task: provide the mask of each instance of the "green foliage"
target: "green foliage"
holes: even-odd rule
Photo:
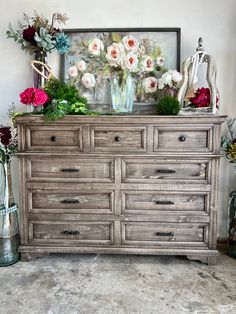
[[[67,114],[83,115],[88,113],[86,105],[87,105],[87,98],[80,96],[78,91],[74,85],[69,84],[60,81],[53,77],[45,84],[44,89],[48,96],[50,100],[46,105],[42,112],[45,116],[45,121],[54,121],[58,119],[62,118]]]
[[[180,104],[176,97],[168,96],[164,96],[157,104],[157,114],[160,115],[177,115],[180,109]]]

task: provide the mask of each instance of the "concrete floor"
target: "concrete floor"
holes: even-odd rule
[[[117,314],[130,313],[151,314],[200,313],[209,314],[213,313],[236,314],[236,260],[232,259],[225,255],[220,256],[216,266],[208,266],[198,262],[190,261],[183,257],[108,255],[62,255],[58,254],[36,259],[28,263],[19,262],[11,267],[0,268],[0,314],[65,314],[86,313]]]

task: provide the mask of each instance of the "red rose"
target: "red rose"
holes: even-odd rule
[[[195,106],[199,108],[202,107],[208,107],[210,104],[210,89],[208,88],[198,88],[195,93],[195,96],[189,99],[191,103],[195,105]]]
[[[20,95],[21,103],[26,104],[24,105],[29,105],[31,104],[36,107],[36,106],[43,105],[47,102],[49,98],[48,96],[43,90],[35,88],[26,88]]]
[[[33,106],[37,106],[45,104],[48,100],[49,99],[47,94],[42,90],[38,89],[35,88],[34,91],[34,98],[32,104]]]
[[[25,104],[26,105],[32,104],[33,100],[33,98],[34,88],[28,88],[24,90],[20,95],[20,99],[21,103]]]
[[[4,145],[6,146],[9,145],[11,138],[11,134],[10,127],[0,127],[0,142]]]
[[[34,38],[36,31],[36,29],[34,27],[28,26],[28,28],[23,30],[23,39],[32,44],[32,45],[36,45],[37,44]]]

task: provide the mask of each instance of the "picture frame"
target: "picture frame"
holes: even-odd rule
[[[99,39],[102,43],[104,56],[108,52],[107,48],[114,43],[124,43],[123,38],[131,37],[138,41],[140,47],[144,50],[143,57],[151,55],[154,61],[161,58],[165,61],[162,67],[155,63],[155,77],[160,77],[165,72],[170,69],[180,70],[180,58],[181,32],[181,28],[98,28],[96,29],[63,29],[64,33],[68,36],[71,42],[71,46],[68,52],[61,56],[60,69],[60,73],[62,81],[70,82],[74,84],[79,88],[80,94],[88,99],[90,109],[100,112],[107,112],[111,110],[110,95],[110,89],[109,78],[103,76],[101,79],[98,74],[91,70],[92,66],[96,61],[100,62],[99,57],[88,52],[89,43],[95,39]],[[138,86],[143,78],[138,73],[134,93],[134,108],[133,112],[138,111],[147,112],[153,109],[153,105],[155,101],[151,94],[139,97],[138,90]],[[82,82],[82,74],[89,71],[95,77],[96,85],[92,88],[85,88]],[[78,64],[83,60],[86,64],[86,69],[81,73],[78,69]],[[107,64],[103,65],[99,64],[99,72],[102,68],[107,69]],[[74,73],[68,73],[73,66]],[[131,73],[135,76],[137,73]],[[146,73],[147,77],[150,73]],[[103,58],[104,62],[107,60]],[[125,52],[129,53],[130,51]]]

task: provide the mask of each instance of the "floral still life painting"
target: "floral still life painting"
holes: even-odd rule
[[[169,70],[179,69],[180,29],[151,29],[133,30],[115,29],[113,30],[69,30],[65,31],[70,40],[71,44],[69,51],[62,58],[62,71],[64,80],[73,84],[79,89],[81,94],[87,98],[90,104],[100,105],[112,103],[113,109],[123,109],[119,107],[116,108],[116,102],[121,107],[123,103],[131,107],[120,111],[131,111],[133,102],[144,104],[156,102],[158,95],[158,80],[162,86],[161,76]]]

